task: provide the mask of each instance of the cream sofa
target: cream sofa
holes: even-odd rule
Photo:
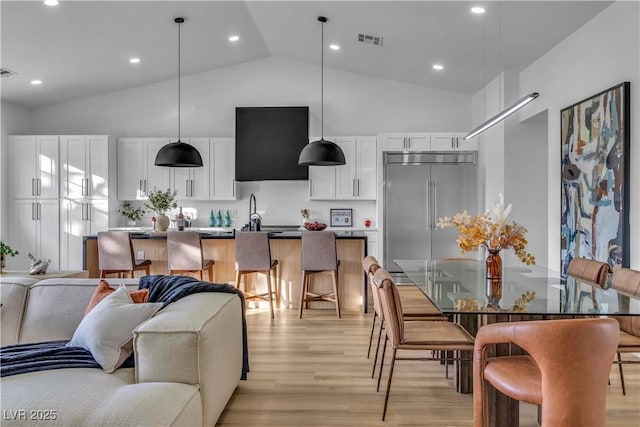
[[[239,382],[242,369],[242,313],[240,298],[235,294],[206,292],[190,295],[169,305],[134,330],[135,368],[121,368],[110,374],[99,369],[77,368],[44,371],[3,377],[0,384],[1,394],[2,426],[201,426],[214,426]],[[0,285],[2,302],[1,313],[2,345],[57,340],[70,340],[82,317],[99,279],[45,279],[31,284],[29,280],[2,281]],[[110,284],[126,283],[129,289],[137,289],[136,279],[113,279]]]

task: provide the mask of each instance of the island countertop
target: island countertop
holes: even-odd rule
[[[346,309],[360,309],[366,312],[368,300],[368,288],[361,262],[367,254],[367,235],[364,231],[350,230],[328,230],[336,232],[336,246],[340,262],[339,271],[339,281],[341,306]],[[301,283],[301,239],[303,233],[312,231],[288,230],[263,230],[269,233],[272,260],[278,260],[278,272],[282,298],[282,306],[288,308],[298,308]],[[217,283],[235,284],[235,231],[213,231],[197,230],[201,234],[204,259],[214,259],[214,278],[208,280]],[[130,230],[135,258],[152,260],[151,274],[168,274],[167,263],[166,232]],[[99,266],[97,236],[91,235],[83,237],[83,259],[84,269],[88,271],[89,277],[99,277]],[[332,285],[328,275],[314,275],[315,289],[320,292],[330,290]],[[266,280],[260,275],[251,279],[250,286],[259,288],[266,287]],[[334,309],[333,303],[313,302],[311,307]]]
[[[213,231],[209,232],[203,231],[199,231],[200,235],[203,240],[210,239],[235,239],[235,230],[233,231]],[[130,235],[133,240],[144,239],[166,239],[166,232],[162,232],[146,231],[142,232],[138,231],[129,231]],[[269,235],[269,239],[301,239],[302,235],[305,231],[266,231]],[[338,231],[330,230],[335,232],[336,236],[336,239],[366,239],[367,235],[362,231]],[[97,235],[91,235],[87,236],[84,236],[84,240],[91,239],[97,239]],[[187,228],[185,231],[189,231]]]

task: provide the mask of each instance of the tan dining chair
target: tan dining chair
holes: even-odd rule
[[[618,326],[614,319],[600,318],[590,318],[499,323],[484,326],[477,332],[474,351],[473,381],[474,427],[484,427],[490,425],[488,418],[488,384],[510,398],[541,406],[541,427],[600,427],[606,425],[606,396],[611,363],[616,350],[618,335]],[[494,344],[511,344],[518,346],[529,355],[490,357]]]
[[[204,258],[201,237],[199,232],[191,231],[169,231],[167,234],[167,259],[169,274],[194,273],[198,273],[200,281],[203,281],[203,272],[207,270],[209,282],[214,282],[214,274],[213,270],[214,264],[214,260]]]
[[[638,360],[622,360],[621,353],[640,353],[640,316],[615,316],[620,328],[619,342],[617,350],[617,359],[616,363],[618,364],[623,395],[626,395],[626,391],[623,370],[623,364],[635,364],[640,363]],[[625,297],[640,299],[640,271],[634,270],[627,268],[614,269],[611,288],[624,295],[620,300],[622,304]]]
[[[117,273],[119,278],[126,274],[133,278],[134,276],[134,271],[144,271],[146,275],[150,275],[151,260],[136,260],[134,254],[133,246],[129,232],[111,231],[107,232],[97,232],[98,258],[100,277],[103,278],[107,275]]]
[[[336,239],[334,232],[326,231],[308,231],[302,233],[301,246],[301,261],[302,277],[299,312],[299,318],[302,318],[303,309],[308,307],[309,302],[318,301],[324,301],[333,302],[335,306],[337,317],[341,318],[339,292],[339,277],[338,273],[339,261],[337,258]],[[326,273],[331,275],[333,291],[320,293],[310,291],[310,283],[312,275]]]
[[[436,306],[419,290],[414,286],[399,286],[398,289],[403,308],[408,304],[412,309],[411,313],[404,312],[404,321],[426,321],[430,320],[439,321],[445,321],[449,319],[440,312]],[[367,356],[369,359],[377,319],[379,324],[377,342],[375,354],[372,366],[371,378],[375,377],[375,371],[377,363],[382,333],[384,329],[384,314],[382,310],[378,289],[373,280],[373,276],[378,269],[381,268],[376,258],[372,256],[367,256],[362,260],[362,265],[369,282],[372,296],[374,312],[371,329],[369,346]],[[420,294],[415,294],[416,290]]]
[[[378,379],[378,388],[381,379],[387,342],[390,343],[392,354],[382,416],[383,422],[385,418],[396,360],[428,361],[439,360],[432,357],[415,357],[416,352],[425,351],[431,352],[435,351],[455,353],[452,359],[460,363],[461,357],[455,355],[462,351],[473,351],[474,339],[460,325],[444,321],[404,322],[403,310],[398,288],[387,271],[381,268],[374,273],[373,282],[377,285],[385,321],[385,340],[380,371]],[[398,352],[404,353],[409,352],[409,356],[400,356]]]
[[[271,318],[274,319],[274,305],[273,296],[279,305],[279,295],[278,260],[272,260],[271,255],[268,232],[237,232],[235,238],[235,253],[236,275],[235,284],[238,289],[244,284],[245,301],[255,299],[268,301],[269,303]],[[263,293],[251,293],[246,290],[246,275],[253,273],[263,274],[266,276],[267,292]],[[272,273],[275,273],[275,290],[272,284]],[[245,277],[244,281],[241,279]]]
[[[573,277],[583,281],[589,282],[603,288],[606,286],[607,277],[610,271],[609,263],[583,258],[573,258],[570,262],[567,268],[567,273]]]

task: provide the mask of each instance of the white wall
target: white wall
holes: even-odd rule
[[[310,135],[320,135],[320,67],[287,60],[270,58],[189,76],[182,77],[182,137],[231,136],[235,134],[235,106],[310,105]],[[383,132],[406,131],[467,131],[471,126],[471,96],[325,68],[324,135],[376,135]],[[123,137],[177,136],[177,80],[173,80],[50,106],[33,109],[30,132],[40,134],[107,134]],[[364,218],[375,218],[375,202],[309,202],[306,181],[240,183],[240,201],[221,203],[193,203],[202,212],[208,212],[213,205],[237,210],[240,223],[248,210],[248,195],[256,191],[260,210],[266,209],[265,224],[294,224],[299,222],[299,209],[310,208],[313,216],[328,220],[329,207],[354,208],[354,224],[361,224]],[[207,226],[208,220],[204,217],[198,225]]]
[[[9,192],[8,166],[7,149],[7,136],[16,133],[24,133],[28,132],[29,126],[30,114],[28,109],[6,102],[2,102],[0,108],[0,203],[2,207],[0,210],[0,240],[7,240],[7,221],[9,214],[6,207],[10,206],[8,198]]]
[[[560,123],[560,109],[624,81],[631,81],[631,100],[630,199],[630,240],[631,244],[630,263],[631,268],[640,269],[640,175],[640,138],[638,125],[640,90],[640,2],[617,1],[520,73],[520,90],[522,94],[537,90],[542,95],[523,111],[520,117],[523,121],[542,112],[548,111],[547,156],[548,183],[547,187],[548,221],[548,266],[559,271],[560,259],[560,151],[559,147]],[[522,181],[521,177],[515,175],[507,178]]]

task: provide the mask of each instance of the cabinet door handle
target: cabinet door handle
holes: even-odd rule
[[[236,182],[235,180],[236,179],[232,180],[232,194],[234,198],[236,195]]]
[[[32,188],[31,186],[32,191],[32,195],[34,196],[36,195],[35,190],[35,178],[32,178]]]
[[[353,179],[352,182],[352,195],[354,196],[358,195],[356,193],[356,179]]]
[[[86,220],[89,221],[91,220],[91,214],[90,207],[90,203],[87,203],[85,204],[86,208]]]
[[[427,179],[426,182],[426,193],[425,197],[426,203],[426,225],[427,229],[431,229],[430,222],[430,198],[431,194],[430,193],[430,189],[431,183],[429,179]]]
[[[188,197],[189,197],[189,180],[187,180],[189,179],[185,180],[185,196]]]
[[[41,179],[39,178],[38,177],[36,181],[37,189],[37,195],[40,196],[41,194]]]
[[[32,202],[31,204],[32,208],[32,220],[35,220],[35,203]]]
[[[360,196],[360,180],[358,179],[356,179],[357,183],[357,196]]]
[[[41,220],[41,203],[36,203],[37,220]]]
[[[194,197],[194,180],[191,180],[190,196],[193,197]]]
[[[86,194],[84,195],[89,196],[91,195],[90,188],[90,179],[88,178],[85,179],[86,183],[85,188]]]
[[[433,204],[434,208],[433,211],[434,213],[432,223],[432,229],[436,230],[435,229],[435,225],[438,217],[438,207],[437,203],[438,199],[437,192],[437,179],[433,179]]]

